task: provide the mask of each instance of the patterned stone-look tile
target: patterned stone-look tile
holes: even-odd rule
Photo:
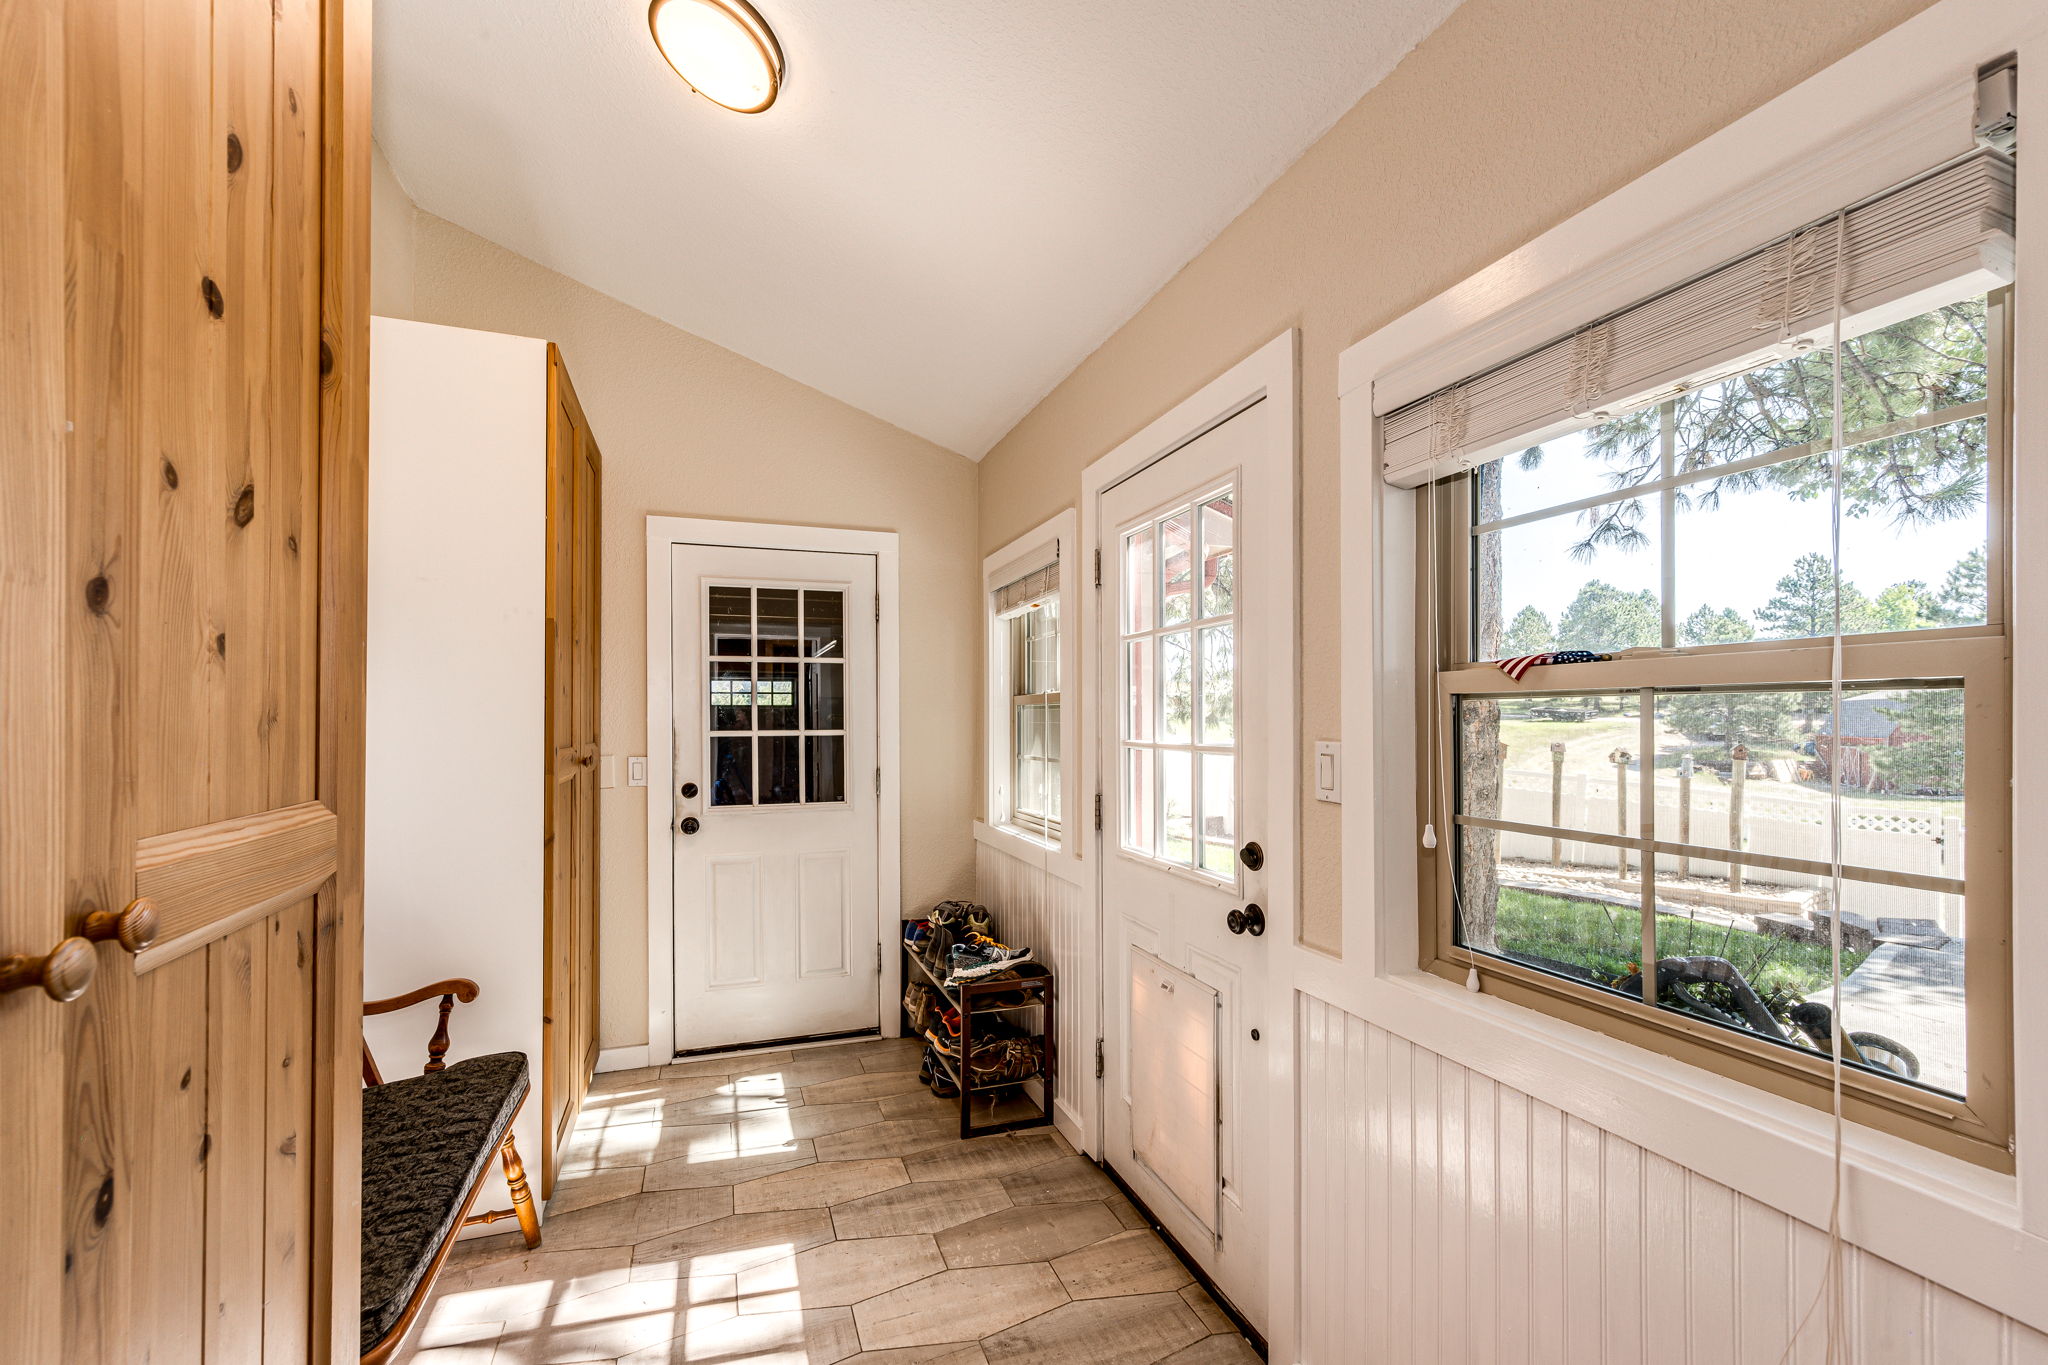
[[[560,1214],[551,1208],[543,1226],[543,1248],[562,1251],[633,1245],[664,1233],[677,1231],[732,1214],[732,1191],[724,1186],[652,1193],[635,1198],[615,1200]],[[508,1251],[524,1246],[523,1236],[515,1232],[494,1237]]]
[[[619,1358],[617,1365],[797,1365],[837,1365],[861,1350],[850,1309],[821,1308],[793,1312],[742,1314],[700,1323],[693,1318],[686,1333],[670,1341]]]
[[[942,1231],[937,1238],[938,1248],[951,1268],[1051,1260],[1116,1235],[1122,1227],[1106,1206],[1098,1203],[1036,1205],[1006,1209]]]
[[[1072,1302],[981,1341],[990,1365],[1153,1365],[1207,1335],[1179,1295],[1170,1293],[1119,1299],[1098,1299]]]
[[[818,1137],[814,1146],[820,1161],[850,1160],[892,1156],[904,1157],[957,1142],[957,1122],[927,1119],[895,1119]]]
[[[810,1164],[817,1159],[811,1140],[799,1139],[780,1147],[726,1157],[713,1153],[680,1157],[646,1167],[643,1179],[644,1190],[651,1191],[729,1185]]]
[[[610,1288],[631,1278],[632,1248],[618,1247],[576,1251],[526,1250],[522,1241],[514,1252],[500,1249],[470,1250],[496,1238],[458,1243],[437,1283],[430,1320],[446,1323],[499,1321],[543,1309],[566,1298]]]
[[[638,1068],[608,1072],[601,1072],[593,1076],[588,1087],[586,1104],[596,1097],[611,1095],[646,1086],[658,1080],[661,1069],[658,1065]]]
[[[825,1104],[849,1101],[872,1100],[919,1091],[929,1092],[913,1071],[869,1072],[804,1087],[802,1091],[803,1102],[809,1104]]]
[[[928,1088],[921,1085],[916,1089],[906,1093],[887,1095],[876,1100],[886,1119],[908,1119],[923,1118],[948,1122],[957,1138],[959,1115],[958,1099],[943,1100],[931,1094]]]
[[[671,1080],[700,1076],[728,1076],[756,1071],[791,1061],[794,1054],[787,1050],[739,1056],[715,1056],[670,1063],[661,1068],[662,1079]]]
[[[1178,1290],[1194,1281],[1191,1273],[1155,1234],[1148,1230],[1125,1231],[1088,1247],[1062,1256],[1051,1263],[1071,1296],[1075,1300],[1110,1297],[1126,1297]]]
[[[577,1365],[587,1361],[613,1358],[669,1342],[698,1324],[726,1320],[734,1313],[734,1279],[730,1275],[680,1281],[637,1281],[566,1301],[544,1311],[506,1321],[494,1365]]]
[[[979,1343],[967,1343],[861,1352],[849,1358],[843,1365],[988,1365]]]
[[[670,1115],[673,1107],[688,1101],[719,1093],[728,1084],[725,1077],[712,1076],[675,1081],[657,1081],[612,1095],[587,1101],[577,1120],[577,1130],[604,1126],[611,1123],[654,1122],[674,1122]]]
[[[911,1183],[836,1206],[830,1213],[839,1238],[877,1237],[937,1232],[1009,1206],[1009,1199],[998,1182],[987,1180]]]
[[[909,1183],[901,1160],[888,1158],[872,1160],[818,1163],[752,1180],[733,1187],[732,1196],[736,1212],[808,1208],[829,1208]]]
[[[1056,1308],[1068,1298],[1056,1277],[1044,1263],[951,1270],[854,1305],[861,1344],[870,1349],[960,1342],[984,1338]]]
[[[885,1238],[837,1241],[743,1271],[738,1278],[738,1299],[741,1312],[782,1311],[811,1307],[850,1306],[941,1272],[946,1266],[929,1234]]]
[[[736,1083],[774,1083],[792,1094],[805,1087],[863,1074],[865,1070],[859,1057],[848,1055],[822,1056],[804,1052],[788,1062],[734,1072],[733,1079]]]
[[[904,1165],[909,1178],[916,1181],[999,1177],[1031,1169],[1062,1157],[1060,1147],[1049,1134],[1026,1132],[985,1137],[933,1149],[906,1159]]]
[[[1114,1185],[1095,1163],[1083,1156],[1058,1158],[1000,1179],[1013,1202],[1020,1205],[1046,1203],[1074,1203],[1105,1200],[1119,1194]]]
[[[1128,1229],[1142,1228],[1149,1226],[1148,1220],[1129,1200],[1120,1194],[1107,1201],[1110,1208],[1124,1227]]]
[[[634,1278],[668,1278],[731,1275],[833,1240],[832,1220],[824,1210],[804,1209],[738,1214],[643,1242],[633,1249]]]
[[[1227,1313],[1218,1306],[1205,1288],[1198,1283],[1183,1288],[1178,1292],[1210,1333],[1236,1333],[1238,1329]]]
[[[868,1052],[858,1058],[859,1065],[865,1072],[909,1071],[914,1072],[918,1069],[922,1054],[922,1046],[912,1043],[906,1046]]]
[[[641,1193],[645,1168],[633,1167],[558,1179],[546,1207],[547,1219]]]
[[[1162,1365],[1265,1365],[1248,1341],[1234,1332],[1226,1335],[1213,1335],[1166,1358]]]

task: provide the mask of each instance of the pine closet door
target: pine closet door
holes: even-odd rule
[[[0,1107],[0,1358],[69,1364],[355,1360],[357,1343],[361,875],[368,329],[369,5],[345,0],[19,0],[0,20],[0,441],[8,471],[0,501],[0,958],[0,1072],[8,1091]]]
[[[543,1162],[543,1198],[551,1191],[556,1170],[597,1060],[598,773],[601,459],[557,347],[549,346],[548,557],[547,860],[544,996],[545,1152]]]

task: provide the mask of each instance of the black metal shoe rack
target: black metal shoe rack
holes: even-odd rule
[[[1051,1125],[1057,1062],[1055,974],[1040,963],[1023,963],[1016,967],[1017,976],[1010,979],[971,981],[949,988],[924,958],[906,943],[902,947],[908,963],[904,980],[928,982],[961,1016],[960,1056],[952,1059],[926,1041],[927,1047],[958,1088],[960,1104],[960,1137],[965,1138]],[[1033,1076],[976,1087],[967,1085],[966,1059],[972,1056],[975,1020],[1008,1015],[1028,1016],[1037,1014],[1042,1057],[1042,1069]],[[1028,997],[1023,1005],[997,1006],[984,1003],[993,997],[1021,991]],[[990,1117],[978,1124],[973,1117],[976,1099],[986,1103]],[[1034,1080],[1040,1083],[1042,1101],[1032,1101],[1025,1086]],[[922,1038],[905,1014],[904,1032]]]

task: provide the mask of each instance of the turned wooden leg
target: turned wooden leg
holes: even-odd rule
[[[501,1145],[501,1158],[513,1204],[513,1211],[518,1219],[528,1248],[538,1246],[541,1240],[541,1229],[522,1162],[509,1132]]]

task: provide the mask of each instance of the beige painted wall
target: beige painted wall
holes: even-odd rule
[[[1339,737],[1338,489],[1336,356],[1345,347],[1917,12],[1926,0],[1468,0],[1266,192],[1010,432],[981,464],[980,549],[988,553],[1077,500],[1081,468],[1290,325],[1302,331],[1301,555],[1303,579],[1303,768],[1313,771],[1313,741]],[[1339,810],[1307,796],[1302,804],[1304,935],[1318,947],[1341,948]]]
[[[425,212],[412,212],[410,316],[419,320],[545,338],[559,344],[604,456],[602,749],[620,756],[646,753],[644,517],[651,513],[893,530],[902,537],[903,905],[912,908],[973,890],[973,854],[967,831],[975,728],[974,683],[980,638],[973,463],[716,345],[670,326]],[[646,790],[622,785],[601,794],[601,1047],[641,1045],[646,1034]],[[395,235],[398,221],[372,216]]]

